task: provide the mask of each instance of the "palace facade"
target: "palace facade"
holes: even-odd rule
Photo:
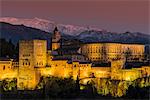
[[[80,53],[83,55],[84,55],[90,60],[94,62],[106,61],[110,61],[116,59],[127,58],[128,56],[128,59],[135,60],[142,60],[144,57],[145,52],[144,54],[145,47],[144,45],[136,44],[129,44],[113,43],[89,43],[87,44],[83,44],[80,49]]]

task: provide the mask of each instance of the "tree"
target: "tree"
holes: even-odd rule
[[[117,80],[111,80],[111,85],[109,89],[110,89],[110,92],[111,96],[116,97],[117,97],[117,93],[119,81]]]
[[[126,90],[128,89],[128,86],[126,81],[120,81],[118,85],[117,96],[120,97],[126,94]]]
[[[98,93],[104,95],[108,95],[110,93],[111,83],[109,79],[103,79],[105,78],[101,79],[100,78],[100,83],[98,87],[97,88]]]
[[[2,81],[2,89],[5,91],[13,91],[17,90],[17,79],[13,78],[15,79],[6,79]]]
[[[4,39],[0,39],[0,48],[1,46],[0,51],[0,57],[13,57],[13,56],[15,52],[15,45],[11,42],[11,38],[9,41],[9,42]]]
[[[61,90],[58,84],[55,80],[53,80],[48,82],[47,82],[45,86],[45,90],[46,96],[51,97],[57,97],[58,95]]]
[[[37,88],[39,89],[43,89],[41,88],[43,87],[44,91],[45,94],[47,98],[61,98],[72,97],[76,97],[77,93],[80,93],[76,90],[78,90],[76,86],[76,82],[71,78],[66,78],[50,77],[45,77],[41,78],[42,81],[41,82],[38,86]],[[43,85],[45,86],[41,86]]]
[[[127,49],[124,53],[124,55],[127,62],[131,57],[132,55],[132,53],[131,49],[127,48]]]

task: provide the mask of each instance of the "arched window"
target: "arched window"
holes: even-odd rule
[[[5,64],[3,67],[3,70],[5,70]]]

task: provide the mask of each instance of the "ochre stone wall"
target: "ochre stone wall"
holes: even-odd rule
[[[122,69],[124,70],[120,70],[122,71],[122,75],[120,76],[122,76],[122,80],[131,81],[135,80],[136,79],[141,77],[141,72],[139,70],[133,69]]]
[[[109,67],[92,67],[91,70],[92,73],[94,73],[94,76],[98,78],[109,78],[111,73],[109,72],[111,72],[111,68]]]
[[[12,64],[12,60],[8,60],[10,61],[0,61],[0,72],[5,71],[12,70],[13,68]]]
[[[17,68],[15,69],[13,65],[13,61],[11,58],[10,60],[6,61],[8,60],[4,61],[0,61],[0,80],[2,80],[6,78],[16,78],[17,76]]]
[[[38,84],[40,79],[40,75],[39,71],[35,69],[25,68],[20,68],[18,73],[17,82],[17,86],[18,90],[31,89],[29,90],[35,89],[36,85]]]

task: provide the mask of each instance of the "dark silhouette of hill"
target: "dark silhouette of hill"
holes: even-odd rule
[[[14,44],[17,44],[19,40],[23,40],[24,39],[28,40],[33,39],[41,39],[48,40],[48,43],[50,43],[51,33],[46,32],[39,29],[31,28],[32,27],[27,27],[23,25],[13,25],[8,23],[2,22],[0,22],[0,38],[5,38],[3,39],[9,40],[11,39]]]
[[[6,41],[12,40],[12,43],[16,45],[18,45],[16,44],[20,41],[18,40],[27,40],[36,39],[40,39],[47,40],[48,44],[48,48],[50,48],[51,39],[52,35],[52,33],[50,33],[43,31],[39,29],[29,27],[22,25],[13,25],[8,23],[2,22],[0,22],[0,38],[2,39],[6,39]],[[72,36],[68,35],[62,33],[62,36],[63,42],[70,42],[74,43],[74,42],[78,41],[78,39]]]
[[[79,34],[78,37],[78,38],[84,42],[108,42],[123,43],[130,43],[145,44],[150,44],[150,35],[145,34],[137,32],[135,33],[128,32],[122,33],[117,33],[105,32],[99,31],[91,30],[89,31],[85,31]]]
[[[150,44],[150,35],[145,34],[141,33],[132,33],[128,32],[122,33],[116,33],[106,32],[91,30],[89,31],[85,31],[81,33],[77,36],[72,36],[62,33],[64,41],[68,41],[72,42],[76,41],[89,42],[108,42],[125,43],[133,43],[146,44]],[[48,47],[50,47],[50,45],[52,33],[50,33],[43,31],[39,29],[29,27],[22,25],[13,25],[8,23],[2,22],[0,22],[0,38],[3,38],[7,40],[12,40],[12,43],[17,44],[18,41],[24,39],[28,40],[31,39],[43,39],[48,41]]]

